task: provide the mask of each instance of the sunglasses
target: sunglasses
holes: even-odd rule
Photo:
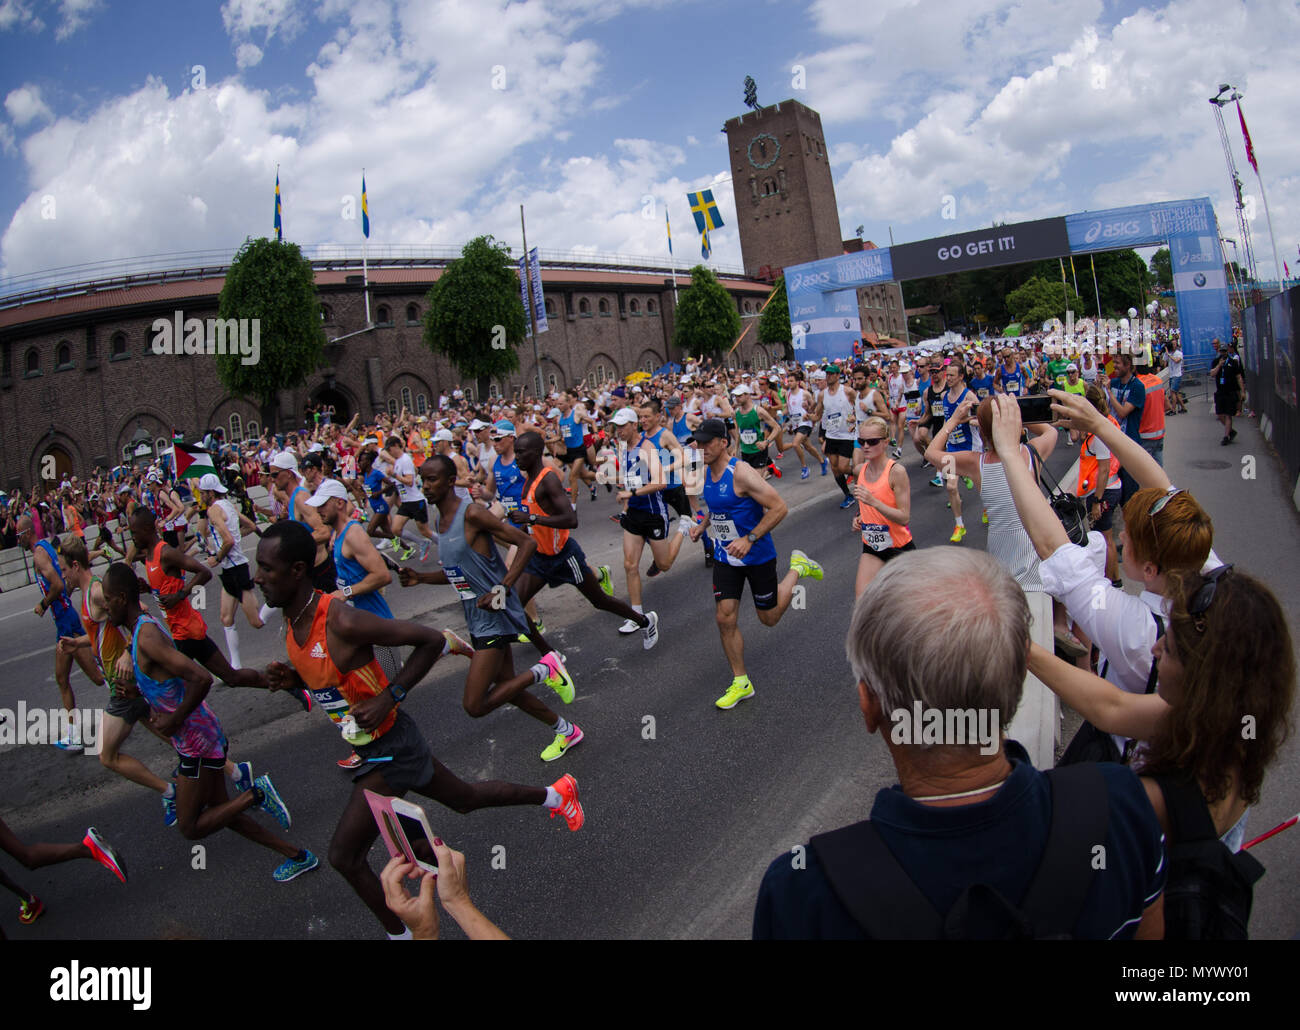
[[[1155,555],[1159,556],[1160,548],[1156,524],[1153,517],[1164,509],[1174,497],[1186,491],[1179,489],[1171,488],[1154,503],[1148,512],[1148,517],[1152,519],[1151,525],[1153,538],[1155,545]]]
[[[861,442],[864,447],[868,447],[875,446],[884,442],[884,438],[872,438],[868,439],[863,439]]]
[[[1189,603],[1188,608],[1189,615],[1195,617],[1198,632],[1204,632],[1204,620],[1199,617],[1204,615],[1213,602],[1218,581],[1233,568],[1233,564],[1227,564],[1218,567],[1202,579],[1203,583]]]

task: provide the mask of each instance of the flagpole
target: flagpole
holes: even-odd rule
[[[1271,247],[1275,263],[1275,272],[1280,284],[1283,284],[1283,269],[1276,245],[1276,241],[1271,220],[1271,214],[1269,209],[1261,173],[1258,167],[1257,158],[1253,153],[1253,144],[1249,157],[1254,158],[1250,162],[1255,171],[1261,194],[1261,201],[1264,209],[1269,230]],[[1236,99],[1236,104],[1244,131],[1245,124],[1240,99]]]
[[[667,206],[665,203],[666,221],[666,226],[668,226],[668,240],[670,256],[670,266],[672,271],[672,275],[674,302],[674,316],[675,318],[678,302],[678,298],[676,277],[675,258],[671,242],[670,218]]]
[[[371,316],[370,301],[368,287],[368,263],[367,259],[368,243],[368,236],[363,236],[363,289],[365,306],[366,324],[368,328],[371,324]],[[366,202],[364,192],[364,167],[363,170],[363,206]],[[363,218],[368,216],[363,211]]]
[[[1102,316],[1102,312],[1100,304],[1099,289],[1095,267],[1095,258],[1090,253],[1090,261],[1092,276],[1094,280],[1094,288],[1097,307],[1097,314],[1099,320]]]
[[[537,340],[538,338],[535,309],[533,304],[529,255],[527,244],[524,205],[520,204],[521,232],[523,244],[523,255],[525,272],[523,293],[526,299],[526,314],[529,319],[531,329],[536,372],[536,390],[534,403],[540,403],[542,394],[542,374]]]

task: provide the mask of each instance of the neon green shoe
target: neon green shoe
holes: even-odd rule
[[[521,633],[517,635],[516,642],[520,644],[525,644],[529,643],[531,639],[527,633]],[[536,629],[539,635],[544,633],[544,624],[539,621],[536,624]]]
[[[573,701],[575,694],[574,682],[564,665],[561,655],[555,650],[540,658],[540,664],[544,666],[549,670],[549,674],[544,680],[545,685],[553,689],[564,703],[568,704]]]
[[[567,736],[557,733],[554,740],[540,755],[541,759],[546,762],[551,762],[560,758],[571,748],[583,740],[584,734],[576,724],[572,724],[572,732]]]
[[[811,559],[801,550],[795,550],[791,552],[790,567],[799,573],[800,577],[809,577],[819,580],[823,580],[823,569],[819,564]]]
[[[598,574],[599,584],[603,592],[608,596],[612,597],[614,593],[611,572],[609,566],[601,565],[597,569]]]
[[[722,710],[728,710],[734,708],[739,702],[753,697],[755,692],[751,682],[746,678],[735,678],[724,695],[715,702],[716,707]]]

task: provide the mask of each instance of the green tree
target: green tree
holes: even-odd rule
[[[1006,304],[1014,320],[1025,322],[1030,329],[1038,329],[1042,324],[1054,317],[1064,321],[1067,307],[1077,313],[1082,312],[1082,301],[1069,285],[1064,291],[1060,283],[1036,276],[1006,296]]]
[[[423,340],[435,353],[445,356],[462,377],[476,381],[480,398],[488,395],[491,378],[503,379],[521,367],[516,348],[525,338],[526,319],[517,272],[510,261],[510,248],[488,235],[473,239],[463,248],[461,257],[450,262],[427,295]]]
[[[1149,270],[1152,278],[1159,287],[1165,289],[1171,288],[1173,283],[1170,251],[1168,247],[1164,247],[1157,250],[1151,257]]]
[[[740,334],[742,321],[733,298],[717,280],[713,272],[704,265],[697,265],[691,269],[692,284],[682,295],[678,305],[673,338],[673,345],[690,355],[714,356],[719,355],[732,346]]]
[[[246,356],[238,351],[215,355],[220,383],[233,395],[255,399],[260,407],[264,427],[275,429],[278,420],[277,395],[280,390],[301,386],[320,363],[325,340],[313,271],[296,244],[262,238],[245,240],[227,273],[218,306],[218,319],[257,319],[259,344],[255,363],[244,364]]]
[[[785,283],[783,275],[776,283],[773,295],[761,314],[758,329],[758,341],[765,345],[781,345],[785,360],[793,360],[795,356],[792,346],[792,334],[789,313],[788,298],[785,289]]]

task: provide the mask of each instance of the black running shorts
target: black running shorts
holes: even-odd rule
[[[758,565],[734,566],[724,561],[715,561],[713,568],[713,591],[716,602],[729,599],[738,600],[742,597],[745,583],[749,583],[754,606],[758,610],[768,610],[776,607],[778,579],[776,573],[776,558]]]

